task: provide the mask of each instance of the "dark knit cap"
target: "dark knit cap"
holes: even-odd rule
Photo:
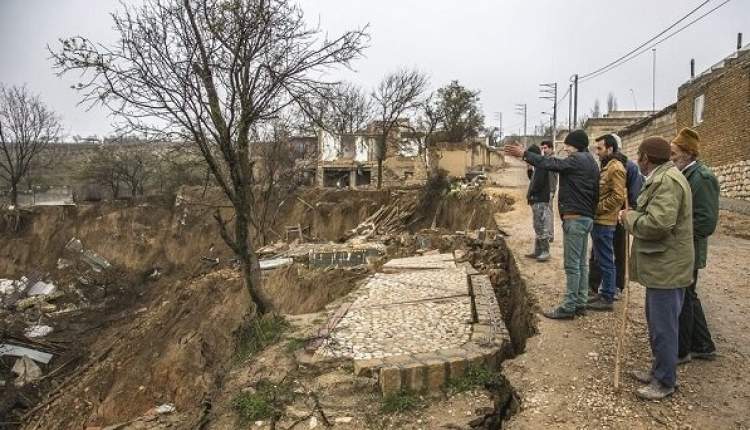
[[[647,155],[651,161],[657,164],[660,164],[669,160],[671,153],[671,147],[669,142],[665,139],[659,136],[652,136],[643,140],[638,149],[639,152]]]
[[[541,155],[541,151],[540,147],[535,144],[533,144],[529,146],[527,150],[530,152]]]
[[[589,140],[588,136],[585,131],[578,129],[580,130],[575,130],[567,135],[564,141],[565,145],[569,145],[574,147],[580,151],[586,150],[589,145]]]

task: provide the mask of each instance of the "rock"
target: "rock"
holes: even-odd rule
[[[318,425],[318,421],[316,417],[314,416],[309,420],[308,427],[309,429],[313,429],[317,427]]]
[[[339,423],[343,423],[343,424],[347,423],[351,423],[353,421],[353,417],[348,417],[339,417],[335,418],[334,422]]]
[[[155,408],[155,412],[160,415],[173,413],[176,409],[174,405],[170,403],[166,403],[168,404],[163,404]]]
[[[17,377],[13,384],[17,387],[21,387],[37,380],[42,376],[42,370],[36,363],[27,356],[24,356],[18,359],[11,370]]]
[[[66,249],[73,252],[79,252],[79,253],[83,251],[83,247],[82,243],[79,239],[75,238],[73,238],[65,245],[65,249]]]
[[[34,338],[43,337],[49,334],[53,331],[53,328],[47,325],[34,325],[29,327],[24,331],[24,335],[28,338]]]

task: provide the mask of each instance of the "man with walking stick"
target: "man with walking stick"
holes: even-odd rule
[[[671,395],[675,390],[677,374],[679,318],[684,298],[685,288],[692,284],[694,257],[692,219],[692,197],[690,186],[684,176],[670,160],[671,150],[669,142],[660,137],[649,137],[642,142],[638,150],[638,164],[646,178],[635,210],[623,210],[620,214],[620,219],[629,234],[633,235],[633,243],[630,251],[629,274],[631,279],[646,287],[645,311],[653,360],[650,370],[633,372],[632,376],[639,381],[648,385],[637,390],[636,395],[642,399],[657,400]]]

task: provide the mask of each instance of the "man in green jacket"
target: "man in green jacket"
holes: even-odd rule
[[[708,237],[715,231],[718,220],[719,206],[719,187],[718,180],[710,169],[698,159],[700,142],[698,134],[692,129],[684,128],[671,143],[671,159],[679,170],[680,169],[690,184],[692,196],[693,231],[695,254],[693,277],[693,283],[686,289],[684,302],[680,316],[678,364],[689,362],[692,358],[711,359],[715,357],[715,348],[696,289],[699,269],[703,269],[706,265]]]
[[[679,317],[682,307],[685,290],[693,281],[694,252],[692,226],[692,198],[690,186],[683,175],[670,160],[671,150],[669,142],[660,137],[649,137],[642,142],[638,150],[638,164],[646,179],[637,200],[637,210],[621,210],[620,218],[626,229],[634,238],[630,255],[630,278],[646,287],[645,310],[653,359],[650,371],[633,372],[632,376],[641,382],[650,384],[635,391],[637,397],[653,400],[665,398],[674,392],[677,374]]]

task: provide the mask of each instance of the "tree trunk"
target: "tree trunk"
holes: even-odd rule
[[[377,173],[378,171],[377,188],[381,190],[382,184],[382,165],[383,161],[382,157],[378,157],[378,166]]]
[[[235,208],[236,215],[235,220],[235,239],[238,252],[244,277],[244,284],[250,296],[254,309],[254,313],[262,315],[268,312],[267,302],[260,291],[261,279],[261,274],[259,262],[250,240],[248,218],[244,208]]]
[[[17,208],[18,192],[17,187],[17,183],[12,181],[11,184],[10,197],[11,205]]]

